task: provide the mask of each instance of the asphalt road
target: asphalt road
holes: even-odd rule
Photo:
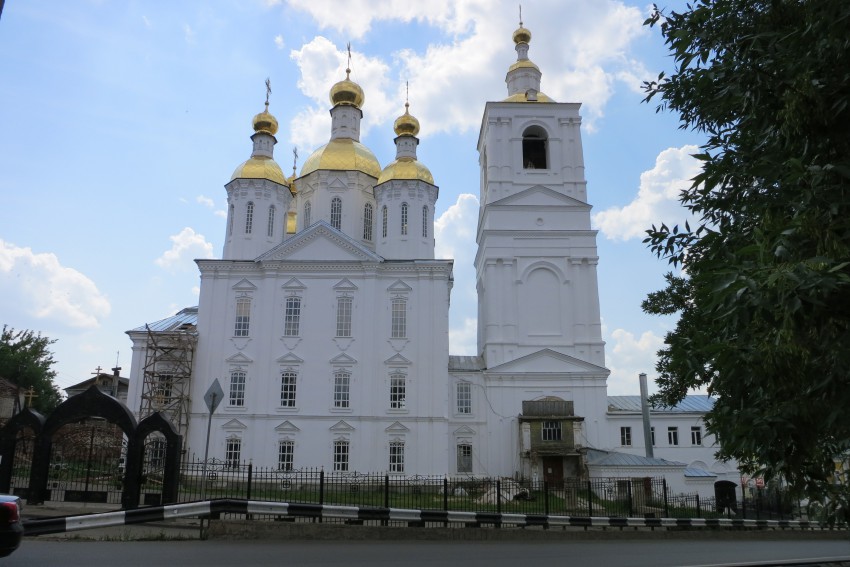
[[[250,566],[406,566],[521,567],[531,565],[613,567],[683,567],[762,564],[780,565],[790,560],[842,558],[850,563],[850,540],[789,541],[688,541],[570,541],[548,542],[435,541],[419,542],[360,541],[354,542],[302,541],[170,541],[124,542],[26,539],[19,550],[0,563],[4,566],[120,566],[202,566],[207,567],[223,565]]]

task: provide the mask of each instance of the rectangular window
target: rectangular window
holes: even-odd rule
[[[542,441],[562,441],[562,424],[558,421],[544,421],[542,427]]]
[[[340,472],[347,472],[349,469],[349,445],[348,441],[334,441],[333,470]]]
[[[656,446],[655,428],[653,425],[650,429],[651,437],[651,443],[653,447]]]
[[[369,241],[372,240],[373,208],[371,204],[367,203],[364,208],[364,216],[363,239]]]
[[[229,406],[236,407],[243,407],[245,399],[246,377],[245,372],[239,371],[231,372],[230,380],[229,401]]]
[[[407,336],[406,329],[406,299],[392,299],[392,321],[391,338],[404,338]]]
[[[280,403],[281,407],[295,407],[296,397],[296,386],[297,374],[294,372],[288,371],[281,374],[281,399]]]
[[[401,205],[401,235],[408,235],[408,206],[406,202]]]
[[[457,382],[457,413],[462,414],[470,414],[472,405],[471,400],[471,384],[468,382]]]
[[[269,207],[268,213],[268,217],[267,236],[272,238],[274,234],[274,227],[275,209],[274,205]]]
[[[695,446],[702,446],[702,434],[701,427],[697,426],[691,426],[691,444]]]
[[[632,446],[632,436],[631,427],[621,427],[620,430],[621,442],[621,446]]]
[[[470,444],[462,443],[457,445],[457,473],[473,473],[472,458],[472,447]]]
[[[158,373],[156,376],[156,382],[154,388],[154,401],[158,404],[164,404],[170,401],[172,393],[173,380],[174,378],[173,374],[167,373]]]
[[[352,299],[347,297],[340,297],[337,301],[337,337],[351,337],[352,307]]]
[[[668,427],[668,444],[672,446],[676,446],[679,444],[678,433],[678,427]]]
[[[251,299],[238,299],[236,303],[236,313],[234,333],[234,337],[245,337],[249,336]]]
[[[343,371],[341,371],[334,374],[334,408],[350,408],[350,373]]]
[[[254,205],[252,202],[248,202],[247,207],[246,213],[246,217],[245,234],[252,234],[253,213]]]
[[[284,332],[284,336],[298,336],[300,331],[301,298],[297,297],[289,297],[286,301]]]
[[[278,470],[286,471],[290,471],[293,469],[294,459],[294,441],[279,441],[278,462]]]
[[[239,466],[241,458],[241,439],[236,438],[226,439],[225,463],[227,468],[235,468]]]
[[[406,380],[404,375],[398,374],[391,375],[390,386],[390,409],[404,409],[406,406]]]
[[[422,210],[422,234],[423,238],[428,238],[428,207],[424,206]]]
[[[394,473],[404,473],[404,443],[399,441],[390,443],[389,460],[389,472]]]
[[[382,209],[382,237],[385,238],[387,237],[388,215],[388,210],[385,205]]]

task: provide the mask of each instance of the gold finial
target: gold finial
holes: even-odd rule
[[[350,75],[351,69],[350,70],[351,64],[351,45],[349,41],[347,44],[347,52],[348,56],[347,61],[346,75],[346,79],[348,79]]]
[[[297,146],[293,148],[293,176],[295,175],[297,167],[298,151]]]
[[[269,104],[269,97],[272,91],[271,89],[270,82],[270,78],[266,77],[268,78],[265,80],[266,92],[266,96],[265,105],[268,106]]]
[[[519,4],[519,27],[521,27],[523,26],[522,15],[522,11],[521,4]]]

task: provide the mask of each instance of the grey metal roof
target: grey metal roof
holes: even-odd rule
[[[684,472],[684,477],[709,478],[713,478],[718,476],[716,474],[706,470],[697,468],[687,467]]]
[[[465,356],[449,355],[449,363],[448,367],[449,371],[480,371],[486,368],[482,357],[476,356]]]
[[[665,467],[679,467],[686,465],[682,463],[659,458],[650,458],[638,455],[614,452],[588,448],[586,451],[587,465],[614,466]]]
[[[714,401],[709,395],[688,395],[678,404],[672,408],[666,407],[651,407],[651,413],[706,413],[712,409]],[[625,396],[607,396],[608,412],[641,412],[641,403],[639,395],[629,395]]]
[[[177,330],[184,325],[197,325],[198,311],[198,306],[186,307],[173,316],[151,323],[134,328],[129,332],[145,332],[148,326],[151,331],[155,331],[160,332]]]

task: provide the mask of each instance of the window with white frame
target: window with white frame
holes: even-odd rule
[[[462,442],[457,445],[457,473],[473,473],[472,450],[472,444]]]
[[[290,440],[280,440],[278,447],[278,470],[286,471],[290,471],[293,469],[294,461],[294,442]]]
[[[340,197],[334,197],[331,202],[331,212],[330,216],[331,226],[336,229],[341,230],[342,206],[342,202]]]
[[[334,442],[333,469],[336,472],[347,472],[349,469],[349,442],[346,440],[338,440]]]
[[[390,443],[389,448],[389,473],[404,473],[404,441],[396,440]]]
[[[281,375],[281,388],[280,407],[293,408],[296,404],[296,393],[297,373],[293,371],[284,371]]]
[[[245,233],[250,234],[252,233],[254,206],[253,202],[248,202],[246,210],[246,214]]]
[[[391,303],[392,309],[391,334],[391,338],[404,338],[407,336],[406,329],[406,315],[407,301],[403,298],[394,298]]]
[[[241,298],[236,300],[236,312],[234,330],[234,337],[249,337],[251,298]]]
[[[245,402],[246,380],[246,373],[243,371],[236,370],[238,371],[232,371],[230,375],[229,394],[229,398],[228,405],[232,407],[243,407]]]
[[[293,296],[286,299],[284,329],[284,336],[289,336],[293,337],[299,335],[300,331],[301,302],[301,298]]]
[[[225,466],[229,468],[235,468],[239,466],[241,458],[241,439],[237,438],[230,438],[226,440],[225,455]]]
[[[470,414],[472,406],[471,399],[471,383],[462,381],[457,383],[456,392],[456,401],[457,413],[462,414]]]
[[[352,323],[352,298],[348,297],[337,297],[337,326],[336,337],[351,337]]]
[[[406,406],[406,378],[404,374],[398,373],[393,373],[390,378],[390,409],[404,409]]]
[[[363,239],[367,241],[372,241],[373,217],[373,207],[370,203],[366,203],[364,207],[364,216],[363,235]]]
[[[275,209],[275,205],[270,205],[268,212],[268,216],[267,237],[274,237],[274,229]]]
[[[544,421],[542,425],[542,441],[562,441],[562,425],[560,421]]]
[[[668,427],[667,431],[668,435],[668,445],[675,446],[679,444],[678,431],[678,427]]]
[[[382,237],[385,238],[387,237],[388,223],[388,210],[387,206],[383,206],[382,211]]]
[[[402,203],[401,208],[401,215],[400,219],[401,221],[400,230],[400,234],[404,236],[408,234],[408,203]]]
[[[311,223],[311,204],[309,200],[304,203],[303,211],[304,217],[303,224],[303,228],[307,228]]]
[[[697,426],[691,426],[691,444],[695,446],[702,446],[702,432],[701,427]]]
[[[350,407],[350,386],[351,374],[347,371],[343,370],[339,370],[334,373],[334,408],[346,409]]]
[[[631,427],[625,426],[627,427],[620,427],[621,446],[632,446],[632,432]]]
[[[423,205],[422,212],[422,237],[427,239],[428,235],[428,207]]]

